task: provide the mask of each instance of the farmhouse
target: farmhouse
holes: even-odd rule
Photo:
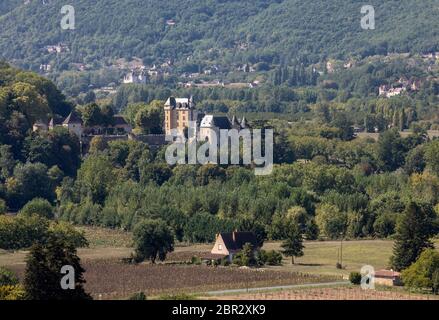
[[[383,285],[388,286],[398,286],[402,284],[401,278],[401,274],[398,272],[391,270],[379,270],[375,272],[374,279],[375,284]]]
[[[251,232],[242,232],[234,231],[230,233],[221,233],[216,235],[216,240],[214,246],[211,251],[211,254],[217,256],[227,257],[230,263],[232,260],[234,255],[242,250],[244,245],[247,243],[250,243],[255,251],[259,249],[259,245],[255,235]]]

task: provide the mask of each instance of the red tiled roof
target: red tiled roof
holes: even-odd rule
[[[379,270],[375,272],[375,277],[382,278],[391,278],[400,277],[401,274],[398,272],[390,270]]]

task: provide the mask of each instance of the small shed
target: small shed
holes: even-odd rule
[[[375,272],[374,279],[375,284],[383,285],[388,286],[398,286],[402,285],[401,277],[401,273],[391,270],[386,270],[382,269],[384,270],[379,270]]]

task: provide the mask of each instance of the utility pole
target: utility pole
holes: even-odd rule
[[[340,264],[342,270],[343,268],[343,237],[344,239],[343,233],[339,233],[341,234],[340,252]]]

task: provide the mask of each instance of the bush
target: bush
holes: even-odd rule
[[[249,243],[245,243],[241,251],[234,255],[233,260],[233,264],[235,264],[239,266],[253,266],[257,265],[257,262],[252,245]]]
[[[47,200],[40,198],[35,198],[27,203],[24,207],[20,210],[19,215],[28,217],[33,215],[35,214],[41,217],[43,217],[49,219],[53,219],[54,217],[53,208],[51,204]]]
[[[260,250],[258,254],[258,264],[260,265],[264,265],[277,266],[282,265],[282,261],[283,257],[281,253],[277,251],[273,250],[270,251]]]
[[[138,292],[140,293],[136,293],[131,296],[128,300],[143,300],[141,301],[147,300],[147,298],[144,292]]]
[[[201,265],[202,263],[201,259],[199,257],[195,256],[194,255],[191,259],[191,264],[196,265]]]
[[[37,215],[33,215],[29,217],[17,216],[18,217],[0,216],[0,249],[9,250],[15,250],[28,248],[37,243],[45,243],[49,235],[54,235],[69,244],[75,247],[85,247],[89,245],[83,234],[75,229],[72,225],[62,222],[54,222],[50,223],[50,221]]]
[[[351,272],[349,276],[349,281],[354,285],[360,285],[361,283],[361,281],[362,277],[360,273],[356,272]]]
[[[226,257],[225,257],[221,259],[220,264],[222,266],[229,266],[230,264],[230,262],[228,258]]]
[[[196,297],[193,295],[186,294],[184,293],[179,293],[181,294],[169,295],[161,295],[159,298],[159,300],[196,300]]]
[[[49,224],[48,220],[36,215],[32,215],[31,217],[16,217],[0,216],[0,248],[7,250],[16,250],[30,247],[36,242],[44,242],[47,235]]]
[[[13,286],[18,284],[19,283],[18,279],[13,272],[5,268],[1,267],[0,268],[0,287],[5,286]]]
[[[25,298],[25,292],[21,286],[19,285],[7,285],[5,286],[0,286],[0,301],[3,300],[24,300]]]

